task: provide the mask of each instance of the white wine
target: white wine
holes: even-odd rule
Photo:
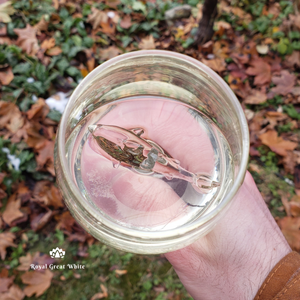
[[[233,166],[231,150],[223,134],[211,119],[198,110],[179,101],[163,97],[149,95],[124,98],[104,105],[93,111],[76,125],[66,144],[69,162],[73,168],[74,179],[83,196],[102,214],[125,227],[149,231],[163,231],[180,227],[208,213],[217,206],[233,183]]]

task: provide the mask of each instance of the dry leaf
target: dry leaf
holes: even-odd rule
[[[126,270],[117,270],[119,269],[115,270],[115,272],[117,275],[122,276],[122,275],[127,274],[128,271]]]
[[[293,51],[293,53],[291,55],[287,56],[285,56],[285,62],[284,60],[285,65],[287,65],[289,67],[300,67],[300,51]]]
[[[246,73],[246,74],[250,75],[255,76],[254,83],[256,85],[262,85],[270,82],[271,80],[271,68],[269,64],[265,62],[262,58],[254,58],[250,63],[251,67],[247,68]]]
[[[300,218],[287,217],[283,217],[285,218],[279,220],[278,223],[279,227],[280,227],[282,232],[292,249],[296,251],[300,251]]]
[[[121,20],[120,25],[122,28],[127,29],[131,27],[132,26],[131,19],[130,15],[125,15],[123,19]]]
[[[108,21],[108,17],[106,13],[97,9],[98,8],[93,7],[91,8],[92,12],[89,16],[88,14],[87,22],[91,23],[93,25],[93,29],[97,29],[101,22],[102,23],[106,23]]]
[[[278,137],[278,132],[274,130],[270,130],[265,133],[259,136],[259,137],[263,144],[268,146],[272,151],[278,154],[283,156],[287,155],[287,150],[294,150],[298,145],[297,143],[285,140],[281,137]]]
[[[264,93],[258,90],[252,90],[250,95],[247,96],[244,101],[245,104],[260,104],[266,102],[267,98],[267,95]]]
[[[24,214],[19,210],[21,205],[21,199],[16,199],[16,194],[12,194],[9,198],[2,216],[3,220],[10,226],[12,222],[18,219],[19,218],[23,217]]]
[[[286,95],[287,94],[291,92],[295,84],[296,77],[294,74],[290,73],[286,70],[282,70],[280,76],[276,76],[272,77],[272,82],[278,86],[272,88],[271,91],[272,92],[276,94]]]
[[[99,53],[100,60],[107,60],[112,58],[116,56],[122,52],[115,46],[110,46],[109,48],[100,50]]]
[[[11,21],[10,15],[14,14],[15,10],[11,4],[11,1],[8,1],[1,4],[0,5],[0,22],[6,23],[10,23]]]
[[[226,64],[224,59],[222,58],[214,58],[216,59],[207,60],[203,59],[202,62],[209,67],[215,71],[220,73],[226,70]]]
[[[110,7],[116,9],[117,9],[117,5],[121,4],[121,1],[119,0],[105,0],[105,4]]]
[[[45,49],[46,50],[54,47],[55,45],[55,39],[53,38],[49,38],[51,39],[47,39],[43,41],[41,45],[41,49]]]
[[[108,292],[106,287],[102,284],[100,285],[102,292],[103,293],[98,293],[93,296],[90,300],[95,300],[104,298],[108,297]]]
[[[47,140],[44,145],[44,147],[43,147],[38,150],[37,149],[38,156],[37,154],[36,159],[38,166],[38,168],[42,168],[47,162],[49,160],[53,162],[54,160],[54,145],[55,143],[56,142]]]
[[[42,118],[43,119],[46,117],[50,110],[48,106],[47,104],[46,106],[45,100],[41,98],[39,98],[36,102],[36,103],[31,106],[31,107],[26,113],[29,120],[34,119]]]
[[[52,212],[50,209],[49,211],[45,213],[41,213],[33,217],[30,223],[31,227],[35,232],[39,230],[45,226],[50,220],[52,217]]]
[[[2,71],[0,71],[0,83],[3,85],[9,85],[13,79],[14,77],[14,73],[13,75],[12,69],[13,68],[9,67],[8,68]]]
[[[22,281],[24,284],[28,284],[29,285],[25,287],[24,292],[27,297],[30,297],[34,294],[36,294],[36,298],[40,296],[50,287],[53,274],[50,270],[46,269],[45,272],[36,272],[36,271],[24,273],[21,277]]]
[[[38,181],[35,185],[34,189],[33,194],[34,201],[38,201],[43,203],[48,206],[52,206],[56,209],[60,207],[64,207],[64,205],[62,201],[62,197],[58,189],[51,182],[47,181]]]
[[[42,31],[47,31],[48,29],[49,22],[46,22],[43,16],[42,18],[35,26],[34,24],[34,28],[38,34],[41,34]]]
[[[22,300],[25,296],[25,295],[21,289],[20,288],[20,287],[14,284],[9,288],[9,290],[7,292],[3,293],[0,294],[0,299],[3,300]]]
[[[30,253],[27,253],[26,256],[23,256],[19,258],[19,262],[20,264],[17,268],[17,270],[22,271],[28,271],[30,267],[30,265],[32,262],[32,257]]]
[[[57,47],[54,47],[50,49],[49,48],[46,52],[47,55],[52,56],[56,56],[62,53],[62,49],[60,47],[56,46]]]
[[[67,211],[61,214],[62,215],[57,215],[56,214],[55,219],[57,222],[56,229],[64,229],[69,232],[72,232],[72,227],[73,227],[75,223],[75,219],[72,216],[69,211]]]
[[[14,239],[15,239],[15,235],[13,233],[9,232],[3,232],[5,233],[0,233],[0,249],[1,259],[4,260],[6,256],[6,248],[9,247],[17,247],[17,245],[13,243]]]
[[[39,48],[38,43],[38,41],[36,37],[36,29],[28,24],[27,23],[26,28],[22,29],[14,29],[14,31],[18,36],[17,45],[21,47],[28,55],[34,56],[37,52]]]
[[[155,43],[154,39],[152,35],[150,35],[146,37],[141,40],[138,47],[139,47],[139,49],[147,50],[148,49],[155,49]]]
[[[6,292],[10,289],[9,288],[13,282],[14,280],[14,276],[10,276],[12,277],[1,277],[0,280],[0,299],[2,299],[1,297],[1,293]]]

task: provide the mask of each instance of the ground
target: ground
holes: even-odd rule
[[[300,76],[300,17],[297,2],[263,0],[219,1],[213,39],[202,46],[194,42],[202,10],[202,4],[196,0],[168,1],[161,0],[141,1],[134,0],[72,1],[68,0],[12,1],[0,0],[0,230],[0,299],[7,299],[120,299],[190,299],[171,266],[162,256],[143,256],[117,251],[98,242],[79,227],[66,208],[55,183],[53,152],[57,126],[69,95],[83,77],[103,62],[119,54],[140,49],[163,49],[184,53],[206,64],[220,75],[236,94],[243,108],[249,125],[251,146],[248,167],[273,215],[293,249],[300,252]],[[166,22],[164,12],[181,4],[189,4],[192,8],[190,17]],[[30,270],[30,265],[61,264],[62,260],[67,269]],[[49,251],[57,247],[65,250],[65,258],[50,258]]]

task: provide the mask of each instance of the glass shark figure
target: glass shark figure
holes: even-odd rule
[[[180,162],[169,155],[163,148],[153,141],[142,137],[145,129],[141,128],[126,129],[118,126],[99,124],[97,125],[90,125],[88,128],[94,139],[99,147],[96,151],[112,161],[114,167],[118,167],[120,165],[131,168],[134,171],[140,174],[146,175],[159,174],[164,175],[166,179],[170,180],[174,178],[178,178],[187,181],[197,188],[202,193],[208,193],[214,188],[219,187],[219,183],[210,179],[207,175],[189,172],[189,171],[180,166]]]

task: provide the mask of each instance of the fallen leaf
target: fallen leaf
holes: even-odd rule
[[[259,136],[259,137],[263,144],[268,146],[272,151],[278,154],[283,156],[287,155],[287,150],[294,150],[298,145],[298,143],[293,142],[285,140],[281,137],[279,137],[277,131],[273,130],[269,130],[263,134]]]
[[[31,262],[32,264],[32,259],[33,259],[30,253],[27,253],[26,256],[23,256],[19,258],[19,262],[20,264],[16,269],[20,271],[28,271],[30,267]]]
[[[226,64],[224,59],[222,58],[214,58],[216,59],[207,60],[203,59],[202,62],[209,67],[215,71],[219,73],[220,73],[226,70]]]
[[[72,227],[73,227],[75,223],[75,219],[73,217],[70,213],[71,212],[67,211],[61,214],[62,215],[57,215],[56,214],[55,219],[57,222],[56,229],[64,229],[69,232],[72,232]]]
[[[7,292],[3,293],[0,294],[0,299],[3,300],[22,300],[25,296],[25,295],[21,289],[20,288],[20,287],[14,284],[9,288],[9,290]]]
[[[9,288],[12,284],[14,280],[14,276],[10,276],[12,277],[1,277],[0,280],[0,293],[6,292],[10,289]],[[2,299],[1,297],[1,293],[0,295],[0,299]]]
[[[100,293],[98,293],[93,296],[90,300],[95,300],[104,298],[108,297],[108,292],[106,287],[102,284],[100,285],[102,292]]]
[[[290,55],[285,57],[285,61],[284,62],[286,66],[287,64],[287,67],[291,67],[295,68],[300,67],[300,51],[292,51],[294,52]]]
[[[9,232],[3,232],[5,233],[0,233],[0,249],[1,259],[4,260],[6,256],[6,248],[9,247],[17,247],[17,245],[13,243],[14,239],[15,239],[15,235],[13,233]]]
[[[50,110],[48,106],[46,104],[44,99],[40,98],[36,101],[36,103],[31,106],[31,107],[26,113],[29,120],[34,119],[42,118],[43,119],[46,117]]]
[[[47,31],[48,29],[49,22],[45,21],[44,17],[42,17],[40,21],[35,25],[34,24],[34,28],[38,34],[41,34],[42,31]]]
[[[49,48],[46,52],[47,55],[52,56],[56,56],[62,53],[62,49],[60,47],[56,46],[57,47],[54,47],[50,49]]]
[[[47,181],[38,181],[35,185],[33,193],[33,197],[34,201],[38,201],[43,203],[47,206],[52,206],[56,209],[60,207],[64,207],[64,205],[62,201],[62,197],[58,189],[51,182]]]
[[[97,29],[101,22],[102,23],[106,23],[108,21],[108,17],[106,13],[97,9],[98,8],[92,7],[91,10],[92,12],[89,16],[88,14],[87,22],[92,24],[93,25],[93,29]]]
[[[15,10],[11,4],[11,1],[8,1],[1,4],[0,5],[0,22],[6,23],[10,23],[11,21],[10,15],[14,14],[15,12]]]
[[[296,251],[300,251],[300,218],[287,217],[281,218],[283,219],[278,220],[278,224],[281,229],[282,232],[292,249]]]
[[[54,38],[49,38],[51,39],[47,39],[43,41],[41,45],[41,49],[47,50],[54,47],[56,43]]]
[[[0,83],[3,85],[9,85],[14,78],[14,73],[13,75],[12,69],[13,68],[9,67],[8,68],[2,71],[0,71]]]
[[[119,269],[115,270],[115,273],[120,276],[127,274],[128,271],[126,270],[117,270]]]
[[[291,92],[295,84],[296,77],[294,74],[290,73],[286,70],[282,70],[280,76],[276,76],[272,77],[272,82],[277,85],[271,89],[271,93],[272,92],[276,94],[285,95]]]
[[[267,95],[264,93],[258,90],[252,90],[250,94],[244,99],[244,103],[247,104],[260,104],[266,102],[267,98]]]
[[[271,68],[269,64],[267,63],[261,58],[255,57],[257,58],[253,59],[252,60],[250,63],[251,67],[247,68],[246,73],[246,74],[250,75],[255,76],[254,83],[256,85],[262,85],[271,82]]]
[[[115,46],[110,46],[109,48],[100,50],[99,52],[99,56],[101,60],[107,60],[112,58],[116,56],[122,52]]]
[[[32,217],[32,219],[30,223],[31,227],[35,232],[39,230],[45,226],[49,221],[52,217],[52,212],[50,209],[49,211],[45,213],[41,213],[37,215]]]
[[[3,220],[10,226],[12,222],[18,219],[19,218],[23,217],[24,214],[19,210],[21,205],[21,199],[17,198],[16,200],[16,194],[14,194],[9,197],[9,198],[2,216]]]
[[[121,20],[120,25],[122,28],[127,29],[131,27],[132,26],[131,19],[130,15],[125,15],[123,19]]]
[[[110,7],[116,9],[117,9],[117,5],[121,4],[121,1],[119,0],[105,0],[105,4]]]
[[[21,279],[24,284],[28,284],[29,285],[25,287],[24,292],[27,297],[30,297],[34,294],[36,294],[36,298],[40,296],[50,287],[53,274],[50,270],[46,269],[45,272],[36,272],[36,271],[24,273],[21,277]]]
[[[27,23],[26,28],[22,29],[14,29],[14,31],[18,36],[17,45],[21,47],[28,55],[34,56],[37,52],[39,48],[38,43],[38,41],[36,37],[36,33],[37,33],[36,29],[28,24]]]
[[[54,159],[54,147],[55,143],[56,142],[47,140],[44,145],[45,146],[36,151],[38,152],[37,153],[36,159],[38,166],[38,168],[42,168],[47,162],[48,160],[53,161]]]
[[[141,40],[138,47],[140,48],[138,49],[145,49],[143,50],[151,49],[155,49],[155,43],[154,39],[152,35],[150,35],[146,37]]]

